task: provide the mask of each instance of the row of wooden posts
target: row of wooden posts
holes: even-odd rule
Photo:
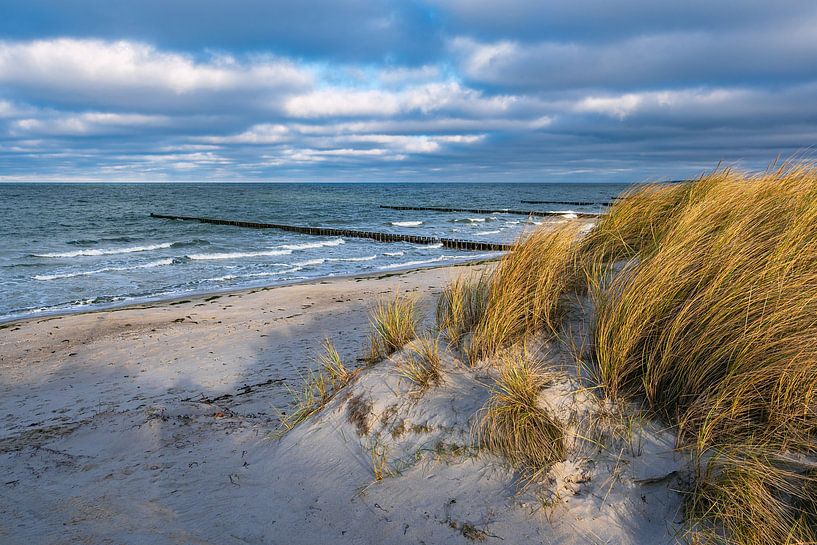
[[[257,229],[274,229],[310,235],[331,236],[371,239],[380,242],[406,242],[426,245],[441,244],[445,247],[461,250],[490,251],[505,251],[510,249],[513,245],[490,242],[485,242],[417,235],[391,233],[345,229],[288,225],[284,224],[252,222],[201,217],[171,215],[151,213],[151,217],[160,219],[194,221],[202,223],[233,226]]]

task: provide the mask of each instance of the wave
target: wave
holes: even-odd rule
[[[117,248],[84,249],[71,252],[39,254],[30,254],[34,257],[47,258],[67,258],[85,256],[92,256],[113,255],[140,252],[151,251],[160,249],[164,249],[172,247],[174,243],[165,243],[143,246],[137,246]]]
[[[404,252],[400,251],[396,252],[384,252],[383,256],[394,257],[403,256],[404,254]]]
[[[419,226],[423,224],[423,221],[398,221],[396,222],[392,222],[389,224],[393,226],[404,227],[414,227]]]
[[[67,244],[76,245],[88,245],[97,244],[101,242],[130,242],[138,240],[137,238],[126,236],[119,237],[104,237],[100,239],[80,239],[68,241]]]
[[[286,255],[292,254],[292,249],[284,249],[282,250],[268,250],[252,252],[231,252],[217,253],[191,254],[186,257],[192,260],[213,260],[236,259],[250,257],[262,257]]]
[[[334,240],[309,243],[295,244],[288,244],[276,246],[274,247],[277,248],[287,250],[299,250],[312,249],[324,247],[333,247],[346,243],[343,238],[332,239]]]
[[[300,267],[319,265],[328,262],[363,262],[373,260],[377,258],[376,254],[368,256],[355,257],[341,258],[321,258],[293,263],[293,265]]]
[[[236,275],[230,274],[224,276],[212,278],[208,278],[200,281],[201,283],[206,282],[220,282],[237,279],[256,278],[279,276],[289,273],[300,271],[303,267],[297,266],[283,270]]]
[[[501,232],[501,230],[494,230],[490,231],[482,231],[474,233],[476,235],[486,235],[497,234]]]
[[[385,265],[377,268],[380,270],[387,270],[417,266],[436,263],[444,261],[455,260],[455,261],[470,260],[492,257],[499,255],[498,251],[493,253],[476,254],[466,255],[444,255],[428,260],[419,260]]]
[[[454,219],[450,220],[451,222],[458,223],[480,223],[488,221],[488,218],[457,218],[459,219]]]
[[[31,278],[41,281],[47,281],[61,279],[84,276],[89,276],[109,272],[118,272],[138,269],[153,268],[172,264],[174,260],[169,258],[129,267],[110,267],[86,271],[82,271],[67,273],[60,273],[48,275],[36,275]]]

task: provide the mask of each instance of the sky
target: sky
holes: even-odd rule
[[[631,182],[692,177],[722,164],[761,170],[778,157],[809,156],[817,140],[817,3],[813,0],[349,0],[229,0],[0,0],[0,181],[56,180],[73,181],[418,181],[529,182]]]

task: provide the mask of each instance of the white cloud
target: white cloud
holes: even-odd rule
[[[168,125],[170,121],[169,117],[156,115],[131,114],[96,112],[88,112],[74,115],[50,112],[46,112],[39,117],[19,119],[11,124],[11,131],[16,134],[71,135],[75,136],[101,134],[112,131],[117,132],[123,129],[141,127],[158,127]]]
[[[728,107],[734,104],[739,100],[748,98],[757,94],[737,89],[716,89],[712,90],[697,89],[673,90],[654,92],[628,93],[619,95],[599,96],[587,96],[574,104],[573,110],[580,113],[599,113],[622,120],[636,113],[682,111],[691,113],[714,107]]]
[[[182,96],[203,92],[222,92],[240,90],[298,88],[312,84],[313,77],[310,71],[287,60],[268,57],[258,57],[242,62],[230,56],[211,56],[202,62],[178,53],[161,51],[149,45],[136,42],[63,38],[25,42],[0,41],[0,82],[7,85],[38,89],[43,93],[55,97],[67,89],[91,99],[118,92],[148,92]]]
[[[587,97],[578,102],[575,106],[575,111],[582,112],[601,113],[622,119],[634,111],[643,102],[643,96],[631,93],[613,97]]]
[[[362,90],[334,87],[314,91],[289,98],[284,105],[284,109],[290,116],[305,118],[332,117],[360,117],[365,116],[384,117],[416,112],[426,114],[443,110],[458,110],[478,115],[507,111],[519,98],[512,96],[499,96],[485,97],[481,92],[464,87],[456,82],[436,82],[411,87],[398,91],[376,90]]]

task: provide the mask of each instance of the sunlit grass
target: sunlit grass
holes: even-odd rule
[[[419,317],[416,311],[416,301],[409,296],[402,296],[398,293],[393,298],[379,302],[371,311],[370,322],[371,326],[369,362],[373,363],[381,359],[388,357],[416,337],[419,323]]]

